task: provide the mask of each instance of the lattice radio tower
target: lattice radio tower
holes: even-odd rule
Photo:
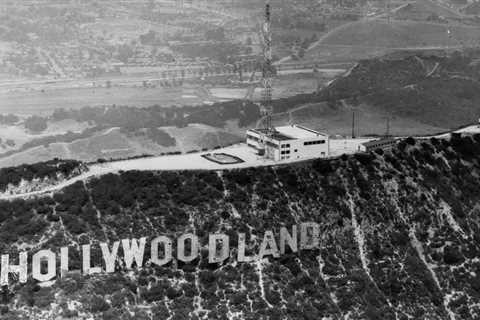
[[[265,19],[263,24],[263,28],[262,32],[263,36],[263,59],[262,76],[263,92],[262,101],[263,113],[265,117],[265,129],[269,132],[273,131],[272,122],[272,115],[273,111],[272,100],[272,86],[273,80],[272,49],[271,14],[271,9],[270,2],[271,1],[267,0],[265,7]]]

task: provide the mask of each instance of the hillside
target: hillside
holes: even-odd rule
[[[478,50],[466,50],[462,53],[458,52],[447,55],[443,52],[431,53],[414,50],[400,51],[378,58],[359,61],[349,72],[333,81],[317,94],[297,96],[297,99],[290,102],[283,100],[274,101],[274,123],[281,125],[290,122],[303,124],[309,127],[334,134],[347,135],[351,132],[353,111],[355,111],[356,127],[356,135],[384,135],[386,130],[386,119],[390,119],[390,134],[402,136],[417,135],[428,135],[476,122],[480,115],[480,72],[478,60],[479,56]]]
[[[477,1],[470,4],[464,8],[461,10],[467,14],[474,15],[480,15],[480,2]]]
[[[338,101],[342,100],[358,108],[359,113],[372,108],[392,117],[409,118],[432,126],[452,128],[476,121],[480,114],[480,88],[478,67],[469,56],[456,54],[448,58],[414,56],[398,59],[377,59],[360,62],[350,73],[347,77],[340,78],[329,86],[324,93],[332,101]]]
[[[393,17],[396,19],[404,20],[435,21],[440,22],[442,21],[446,23],[448,18],[460,19],[461,15],[457,12],[450,8],[435,2],[427,0],[418,0],[420,1],[410,2],[403,6],[393,12]]]
[[[460,47],[464,44],[476,44],[480,27],[471,26],[453,25],[423,21],[413,21],[393,20],[389,23],[385,20],[361,20],[333,30],[315,46],[308,50],[305,56],[304,60],[347,61],[355,61],[372,57],[377,57],[398,49]],[[446,31],[450,29],[450,36]]]
[[[319,319],[323,317],[365,319],[476,319],[480,314],[479,212],[480,136],[462,138],[454,136],[451,141],[432,140],[423,144],[407,138],[392,154],[361,154],[328,161],[320,160],[291,166],[215,172],[126,172],[116,175],[111,174],[69,187],[51,197],[0,203],[0,251],[14,256],[18,248],[36,251],[47,247],[58,253],[60,246],[70,245],[70,264],[73,269],[81,267],[78,244],[92,243],[92,265],[102,264],[97,242],[164,235],[174,238],[185,231],[197,234],[202,244],[201,257],[187,264],[176,260],[162,267],[147,263],[142,269],[123,272],[123,261],[117,261],[115,274],[83,276],[74,273],[61,280],[40,285],[31,280],[25,285],[16,285],[2,289],[1,306],[2,319],[48,319],[55,315],[79,319],[208,319]],[[236,262],[234,258],[218,264],[208,264],[204,245],[208,233],[221,232],[231,236],[232,248],[236,247],[236,232],[245,232],[248,240],[248,254],[257,252],[261,235],[267,231],[308,221],[320,224],[320,244],[317,249],[296,253],[288,252],[279,258],[267,257],[260,262]],[[145,247],[145,257],[150,257],[150,247]]]

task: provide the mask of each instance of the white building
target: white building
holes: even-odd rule
[[[390,150],[397,144],[398,140],[394,138],[386,138],[382,139],[379,139],[366,142],[358,146],[358,151],[367,152],[373,151],[377,149],[381,149],[385,151]]]
[[[276,161],[290,159],[313,158],[329,157],[329,139],[328,135],[304,127],[299,125],[276,127],[273,132],[268,133],[267,129],[251,129],[247,131],[247,144],[252,147],[258,150],[258,153]]]

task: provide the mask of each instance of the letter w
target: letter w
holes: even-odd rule
[[[130,239],[122,239],[122,249],[123,247],[125,265],[127,269],[132,269],[133,259],[136,262],[137,268],[141,268],[143,264],[144,251],[146,242],[146,237],[142,237],[139,241],[140,241],[140,246],[137,239],[132,239],[130,244]]]

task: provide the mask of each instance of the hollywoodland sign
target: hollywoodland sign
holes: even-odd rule
[[[240,262],[250,262],[270,256],[277,257],[285,253],[287,245],[294,254],[300,250],[311,250],[319,247],[319,224],[311,222],[307,222],[291,228],[291,232],[285,227],[280,228],[278,235],[278,244],[274,233],[270,229],[265,232],[257,254],[253,255],[246,255],[246,235],[242,233],[237,233],[238,241],[236,256],[232,255],[229,236],[221,233],[209,234],[208,239],[208,257],[209,263],[220,263],[230,258],[235,258]],[[128,270],[132,270],[135,263],[136,268],[142,268],[145,256],[145,250],[147,243],[147,238],[143,237],[139,239],[125,239],[108,244],[103,242],[99,243],[104,264],[92,267],[91,254],[91,244],[81,245],[82,261],[82,271],[85,276],[104,272],[111,273],[115,271],[116,262],[122,257],[118,254],[120,246],[122,247],[124,267]],[[57,254],[50,250],[41,250],[33,254],[31,261],[31,276],[41,282],[53,280],[57,275]],[[29,271],[28,264],[28,252],[19,252],[18,263],[11,263],[9,254],[1,255],[0,286],[9,285],[9,274],[16,274],[21,283],[26,283]],[[147,263],[159,266],[163,266],[174,260],[173,247],[173,240],[166,236],[158,236],[150,241],[150,256]],[[191,262],[199,257],[200,245],[198,237],[191,233],[186,233],[176,239],[176,259],[185,263]],[[65,276],[69,271],[69,247],[60,248],[59,261],[60,277]]]

